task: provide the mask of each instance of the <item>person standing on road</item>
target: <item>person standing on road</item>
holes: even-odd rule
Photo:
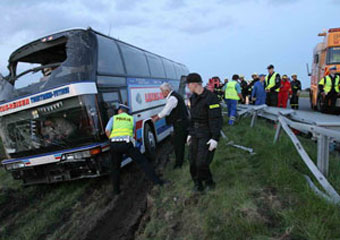
[[[255,102],[253,101],[252,100],[252,96],[251,98],[252,93],[255,83],[259,81],[259,77],[257,73],[253,73],[251,77],[252,77],[252,81],[249,83],[248,88],[249,99],[250,104],[253,104],[254,106]]]
[[[190,99],[190,110],[191,118],[189,124],[189,134],[187,138],[187,143],[189,146],[189,154],[190,170],[191,176],[194,182],[194,191],[202,192],[204,189],[203,183],[207,189],[213,189],[215,186],[209,166],[213,159],[214,152],[217,147],[223,122],[222,118],[221,107],[218,99],[216,95],[202,87],[202,79],[200,75],[196,73],[192,73],[187,76],[187,82],[189,90],[193,93]]]
[[[329,75],[326,76],[320,80],[319,85],[319,90],[321,94],[323,100],[323,104],[322,111],[323,112],[335,113],[335,109],[337,97],[340,95],[339,93],[339,89],[340,79],[339,75],[336,75],[336,66],[333,66],[329,69],[330,71]]]
[[[265,76],[264,74],[260,74],[259,76],[259,80],[255,82],[251,95],[251,98],[255,105],[260,105],[265,104],[266,100],[266,96],[265,85],[264,80],[265,82]]]
[[[228,123],[229,125],[233,125],[236,118],[237,108],[237,104],[239,100],[243,101],[243,94],[241,94],[241,89],[240,85],[237,80],[239,79],[239,76],[235,74],[232,78],[232,81],[228,82],[226,86],[225,95],[225,101],[227,106],[228,112]]]
[[[265,89],[267,93],[266,100],[266,104],[269,106],[277,107],[278,103],[278,94],[281,84],[281,82],[280,75],[274,71],[274,67],[273,65],[269,65],[267,68],[268,70],[268,74],[265,79]]]
[[[292,96],[290,100],[290,104],[292,109],[294,109],[298,110],[299,108],[299,96],[302,88],[301,87],[301,82],[297,79],[297,75],[296,74],[292,74],[291,88],[292,92]]]
[[[187,135],[188,134],[187,130],[189,122],[188,119],[188,111],[185,104],[183,97],[173,90],[171,85],[168,83],[163,83],[160,87],[163,97],[166,98],[166,104],[160,113],[153,118],[153,123],[165,117],[167,125],[172,125],[174,129],[174,136],[173,140],[176,158],[176,163],[175,161],[174,169],[181,168],[184,160],[185,146]]]
[[[287,108],[287,104],[288,100],[291,95],[291,86],[287,75],[283,75],[282,78],[281,82],[281,86],[278,95],[278,103],[277,107],[286,108]]]
[[[240,83],[239,82],[241,89],[242,97],[240,102],[243,104],[247,103],[246,102],[246,98],[248,94],[248,84],[246,80],[245,80],[243,75],[240,75],[238,80]]]
[[[118,114],[114,115],[109,121],[106,126],[105,130],[106,136],[110,139],[111,143],[110,148],[112,160],[112,169],[111,176],[113,187],[113,191],[114,195],[118,195],[120,192],[120,173],[121,163],[123,159],[123,154],[129,157],[137,163],[144,171],[150,180],[156,184],[163,185],[164,181],[158,178],[152,167],[149,162],[146,158],[134,145],[134,117],[128,114],[130,109],[127,105],[120,104],[118,110]]]

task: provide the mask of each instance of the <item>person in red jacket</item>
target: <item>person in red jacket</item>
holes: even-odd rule
[[[292,93],[291,90],[291,86],[287,75],[283,75],[281,81],[281,85],[278,96],[278,107],[287,108],[287,104],[288,100]]]

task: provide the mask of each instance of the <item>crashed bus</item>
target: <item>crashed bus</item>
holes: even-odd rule
[[[69,30],[49,35],[27,44],[14,51],[9,58],[9,75],[1,79],[0,83],[2,90],[0,94],[0,132],[6,159],[2,161],[2,165],[15,179],[22,180],[25,185],[56,182],[101,176],[110,173],[110,145],[105,133],[105,125],[114,113],[120,102],[129,105],[136,122],[135,132],[136,146],[150,158],[154,158],[157,144],[169,135],[172,129],[162,120],[153,123],[150,118],[157,114],[166,103],[158,87],[164,82],[168,82],[177,90],[184,90],[185,80],[188,70],[186,66],[102,34],[89,28]],[[125,158],[122,165],[127,164],[131,159]]]

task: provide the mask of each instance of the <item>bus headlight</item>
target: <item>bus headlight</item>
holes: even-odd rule
[[[8,170],[13,170],[21,168],[24,168],[25,167],[25,163],[19,162],[15,163],[13,163],[11,164],[5,165],[7,171]]]

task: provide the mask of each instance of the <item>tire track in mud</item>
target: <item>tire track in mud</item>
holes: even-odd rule
[[[134,235],[145,212],[147,207],[147,195],[152,188],[152,183],[147,179],[142,171],[133,162],[133,166],[132,166],[122,170],[122,191],[120,195],[113,198],[114,203],[111,207],[96,224],[94,228],[87,233],[85,240],[99,240],[103,239],[108,240],[127,240],[134,239]],[[161,175],[162,170],[168,162],[168,158],[173,149],[172,142],[168,139],[158,145],[157,158],[153,164],[155,167],[158,174]]]

